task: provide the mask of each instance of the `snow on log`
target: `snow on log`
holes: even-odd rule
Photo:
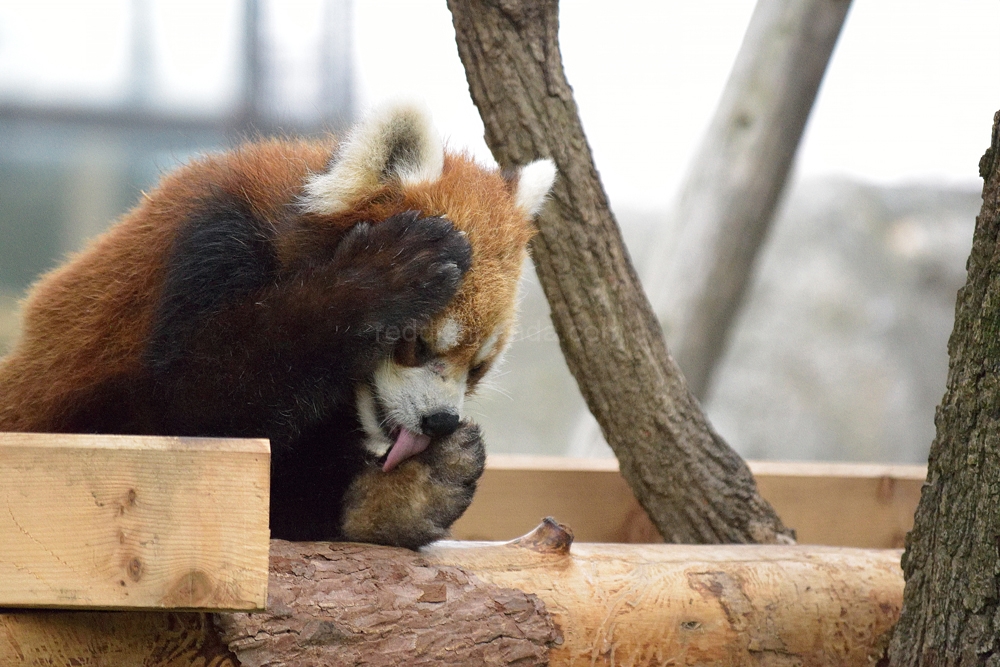
[[[124,664],[160,667],[336,664],[397,665],[574,665],[743,664],[866,665],[884,649],[884,636],[899,616],[903,585],[898,551],[767,545],[684,546],[672,545],[570,544],[572,535],[549,519],[529,535],[506,544],[442,542],[420,552],[358,544],[272,542],[268,612],[220,614],[125,612],[0,612],[0,664],[92,665]]]

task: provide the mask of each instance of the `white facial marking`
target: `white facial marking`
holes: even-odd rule
[[[367,386],[360,386],[356,393],[359,419],[365,432],[368,437],[364,439],[363,445],[366,449],[377,457],[381,457],[391,448],[392,444],[380,426],[374,399],[370,390]]]
[[[446,362],[438,359],[420,367],[406,367],[389,360],[380,365],[374,376],[375,390],[388,422],[393,425],[402,426],[415,432],[421,432],[421,421],[426,415],[443,410],[452,411],[461,414],[466,384],[466,372],[451,373]]]
[[[497,327],[483,343],[473,359],[473,365],[479,364],[488,358],[493,352],[497,345],[504,330],[502,325]]]
[[[456,346],[461,338],[462,332],[462,327],[456,320],[449,318],[443,322],[436,332],[434,340],[436,350],[439,352],[444,352]]]
[[[528,164],[520,169],[515,196],[516,206],[529,217],[535,216],[541,209],[554,182],[557,172],[554,162],[548,159],[541,159]]]
[[[340,146],[334,164],[327,172],[315,175],[306,182],[304,188],[306,193],[301,203],[304,211],[323,214],[333,214],[349,208],[351,204],[389,179],[396,177],[404,186],[437,180],[442,175],[444,156],[443,145],[431,122],[429,112],[421,105],[411,103],[392,105],[370,115],[353,129]]]

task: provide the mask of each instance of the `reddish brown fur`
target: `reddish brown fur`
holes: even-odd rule
[[[330,227],[346,229],[361,221],[382,220],[402,211],[417,210],[428,216],[443,216],[467,234],[473,250],[473,262],[453,303],[440,318],[452,317],[462,325],[463,337],[451,358],[457,365],[466,366],[484,341],[500,323],[513,321],[517,285],[526,247],[536,230],[526,215],[516,209],[510,191],[511,185],[495,170],[485,170],[466,154],[446,153],[441,180],[402,189],[393,184],[385,185],[347,211],[333,216],[309,216],[309,226],[300,233],[287,237],[279,252],[283,258],[299,255]],[[496,349],[503,349],[504,335]]]
[[[69,431],[270,437],[275,448],[272,463],[271,526],[279,537],[294,539],[363,539],[415,548],[441,536],[469,504],[486,455],[478,428],[466,421],[450,432],[428,430],[434,444],[387,473],[363,440],[371,436],[360,427],[354,392],[374,375],[375,363],[405,349],[402,343],[380,332],[398,326],[419,327],[449,318],[462,327],[457,346],[445,352],[454,380],[473,388],[482,372],[471,367],[487,337],[500,336],[488,362],[501,351],[513,319],[517,281],[534,225],[515,204],[513,183],[462,154],[446,154],[440,179],[404,188],[394,176],[337,214],[302,213],[306,182],[329,169],[336,143],[271,140],[200,160],[169,175],[113,228],[36,284],[24,304],[23,332],[13,352],[0,361],[0,431]]]
[[[442,178],[438,182],[401,189],[397,183],[383,186],[347,212],[330,216],[308,215],[294,231],[289,207],[301,196],[304,179],[327,168],[335,144],[271,140],[192,163],[171,173],[114,227],[37,283],[24,303],[23,332],[13,352],[0,361],[0,431],[57,430],[63,410],[107,378],[137,373],[148,335],[168,253],[179,228],[199,200],[220,191],[240,196],[280,231],[277,240],[282,266],[295,262],[321,234],[329,240],[331,228],[342,232],[361,220],[378,221],[407,210],[420,210],[426,215],[444,215],[467,234],[473,248],[473,265],[447,314],[461,322],[464,336],[453,358],[466,363],[496,326],[513,318],[516,285],[525,247],[535,230],[525,215],[514,208],[509,185],[498,172],[482,169],[469,156],[447,153]]]
[[[36,283],[23,305],[22,334],[12,353],[0,361],[0,430],[14,431],[53,430],[59,423],[62,410],[105,378],[137,372],[163,278],[164,265],[177,231],[200,198],[210,195],[210,187],[243,195],[260,214],[279,222],[283,206],[298,193],[302,180],[312,171],[321,170],[329,159],[332,145],[272,140],[192,163],[171,173],[112,229]]]

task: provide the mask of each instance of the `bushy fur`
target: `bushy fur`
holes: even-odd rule
[[[272,446],[271,536],[289,539],[353,539],[415,547],[441,536],[468,505],[486,457],[478,427],[463,420],[454,431],[436,432],[428,447],[385,472],[385,450],[400,428],[417,432],[429,409],[455,411],[505,346],[512,321],[518,277],[533,228],[530,219],[555,176],[550,163],[536,164],[523,185],[460,154],[443,152],[422,111],[398,106],[361,124],[345,142],[264,141],[192,163],[169,175],[114,227],[36,285],[25,302],[22,334],[13,352],[0,362],[0,430],[271,438]]]

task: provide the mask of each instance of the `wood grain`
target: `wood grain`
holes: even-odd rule
[[[45,607],[216,609],[245,610],[262,609],[266,601],[268,553],[269,446],[266,440],[253,440],[3,433],[0,437],[0,606]]]
[[[814,666],[874,664],[885,649],[886,634],[896,621],[902,604],[902,576],[899,551],[764,545],[658,545],[574,544],[568,554],[542,553],[512,546],[439,543],[426,550],[425,557],[433,565],[458,565],[491,584],[517,588],[539,596],[562,634],[562,642],[549,651],[549,665],[580,667],[599,665],[785,665]]]
[[[579,541],[596,542],[653,543],[662,541],[620,474],[615,459],[578,459],[525,456],[491,456],[472,505],[452,529],[453,538],[465,540],[508,540],[524,533],[548,514],[571,526]],[[900,548],[911,525],[926,473],[925,466],[853,464],[759,462],[748,462],[763,497],[774,506],[787,525],[796,529],[799,543],[870,548]]]

